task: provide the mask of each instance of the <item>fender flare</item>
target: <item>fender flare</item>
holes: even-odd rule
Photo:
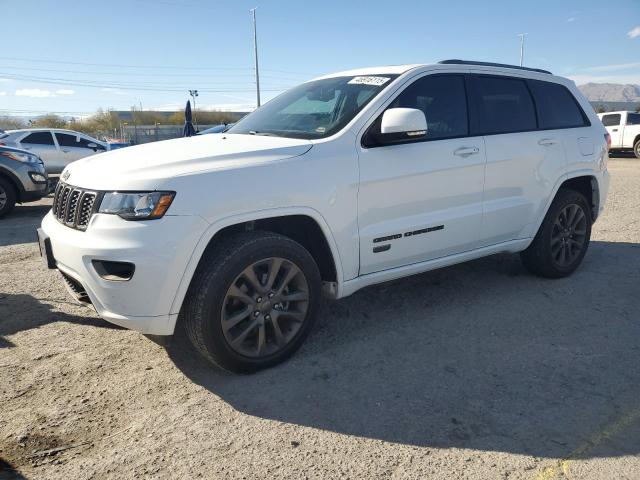
[[[591,177],[598,182],[597,175],[594,170],[586,169],[582,169],[569,172],[562,175],[556,182],[547,200],[545,207],[541,212],[539,216],[533,224],[535,228],[532,232],[529,244],[532,242],[540,228],[550,207],[562,185],[567,181],[573,178],[582,177]]]
[[[284,216],[303,215],[312,218],[320,227],[327,241],[335,266],[338,286],[342,285],[344,281],[341,259],[336,241],[324,217],[316,210],[309,207],[283,207],[249,212],[223,218],[211,223],[203,233],[198,241],[183,273],[170,310],[171,315],[178,316],[197,267],[207,247],[216,234],[227,227],[252,221]]]

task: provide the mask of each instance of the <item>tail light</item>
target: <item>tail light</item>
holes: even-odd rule
[[[607,144],[607,149],[610,149],[611,145],[611,136],[608,132],[604,134],[605,139]]]

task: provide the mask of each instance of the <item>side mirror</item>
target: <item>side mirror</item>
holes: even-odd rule
[[[411,108],[392,108],[385,111],[382,117],[381,124],[381,136],[390,135],[404,137],[408,139],[424,137],[427,133],[427,122],[423,111]]]
[[[99,148],[99,146],[95,143],[92,142],[87,144],[87,148],[91,149],[95,152],[97,152]]]

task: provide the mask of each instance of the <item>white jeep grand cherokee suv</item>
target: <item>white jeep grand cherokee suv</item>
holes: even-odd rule
[[[171,335],[180,321],[197,350],[217,366],[236,372],[252,371],[279,363],[299,348],[312,326],[322,292],[335,299],[347,296],[366,286],[501,252],[519,252],[526,267],[536,274],[553,278],[570,275],[582,261],[589,243],[592,223],[602,211],[608,188],[606,129],[573,83],[545,71],[486,63],[450,60],[438,64],[383,67],[343,72],[311,80],[280,95],[220,135],[208,135],[159,142],[93,156],[67,166],[56,192],[53,206],[39,229],[40,248],[50,268],[57,268],[78,300],[92,303],[99,315],[110,322],[151,335]]]

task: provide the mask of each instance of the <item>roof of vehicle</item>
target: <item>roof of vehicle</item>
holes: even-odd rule
[[[425,67],[437,67],[444,70],[448,67],[462,66],[464,67],[477,68],[481,70],[506,72],[510,70],[522,74],[527,73],[535,75],[540,75],[536,78],[551,77],[558,78],[549,71],[535,68],[523,67],[513,65],[487,62],[450,59],[435,63],[415,64],[397,65],[373,67],[362,68],[338,72],[325,75],[318,77],[313,80],[345,76],[356,76],[379,75],[389,74],[400,75],[412,70]]]

